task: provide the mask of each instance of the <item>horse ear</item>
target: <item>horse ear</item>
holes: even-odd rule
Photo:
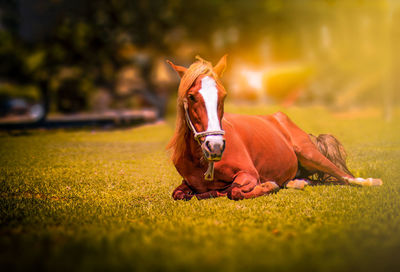
[[[172,61],[167,60],[166,62],[178,73],[181,78],[187,70],[187,68],[185,67],[176,65],[171,62]]]
[[[227,63],[227,54],[223,56],[219,61],[213,68],[214,72],[221,78],[225,70]]]

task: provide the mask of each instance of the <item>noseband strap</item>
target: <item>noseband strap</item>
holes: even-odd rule
[[[184,106],[185,112],[186,121],[190,129],[193,133],[194,134],[194,138],[198,143],[201,147],[202,144],[200,138],[205,136],[216,135],[221,135],[221,136],[225,134],[225,130],[219,130],[209,131],[197,132],[192,122],[191,121],[188,111],[188,106],[186,102],[184,102]],[[209,160],[208,164],[208,168],[205,174],[204,175],[205,180],[212,181],[214,178],[214,162]]]

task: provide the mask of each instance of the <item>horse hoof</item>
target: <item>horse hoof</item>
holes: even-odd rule
[[[261,186],[265,191],[267,193],[276,192],[280,190],[280,189],[279,185],[274,182],[264,182],[266,183],[262,183]]]
[[[296,189],[304,189],[304,187],[309,185],[309,182],[305,180],[297,179],[293,180],[292,180],[287,183],[285,187],[287,188]]]
[[[234,200],[240,200],[244,199],[244,197],[240,189],[233,188],[227,195],[229,199]]]
[[[174,200],[190,200],[193,196],[192,194],[188,194],[180,190],[176,191],[175,191],[172,196]]]
[[[348,182],[353,185],[364,186],[379,186],[383,185],[383,183],[381,179],[369,178],[365,179],[361,178],[356,178],[352,179],[348,179]]]

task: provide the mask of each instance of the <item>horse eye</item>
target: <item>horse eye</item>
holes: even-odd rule
[[[195,102],[195,98],[193,94],[189,94],[188,96],[191,101]]]

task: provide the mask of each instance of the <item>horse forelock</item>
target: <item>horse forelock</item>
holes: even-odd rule
[[[187,92],[199,76],[204,74],[206,75],[210,75],[210,74],[214,75],[211,64],[210,63],[203,60],[199,61],[197,61],[190,66],[181,79],[178,91],[178,99],[182,100],[185,96]]]

